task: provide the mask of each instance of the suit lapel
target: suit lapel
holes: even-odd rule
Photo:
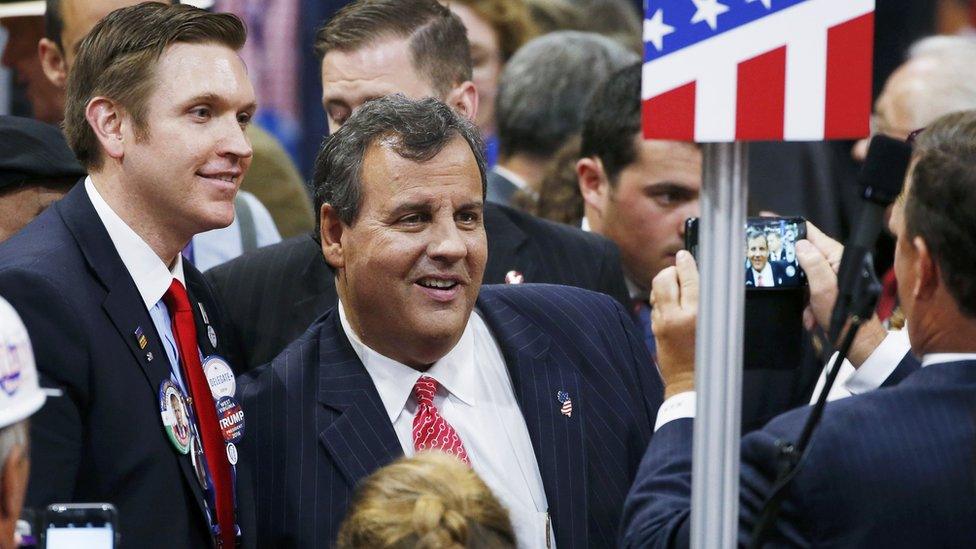
[[[161,346],[159,338],[151,318],[143,306],[142,299],[134,283],[88,197],[81,181],[57,205],[66,225],[73,235],[89,266],[106,290],[107,294],[102,306],[144,373],[153,393],[157,392],[160,382],[169,375],[169,363]],[[148,339],[146,349],[141,348],[136,332],[139,328]]]
[[[485,321],[497,339],[513,382],[513,387],[529,432],[542,478],[558,547],[583,546],[588,538],[586,456],[584,447],[582,422],[585,403],[581,394],[578,373],[550,347],[550,338],[537,326],[498,299],[490,288],[484,288],[478,304]],[[568,416],[562,413],[563,401],[568,396],[573,410]]]
[[[319,401],[326,409],[326,413],[334,419],[319,435],[319,439],[350,486],[354,487],[362,478],[403,455],[400,443],[373,382],[342,330],[337,311],[333,310],[323,324],[323,332],[320,339],[319,376]]]
[[[146,378],[152,395],[157,395],[161,382],[170,377],[171,366],[161,343],[161,339],[136,287],[88,197],[83,182],[79,182],[57,205],[61,215],[92,270],[108,292],[102,306]],[[201,512],[200,517],[205,517],[204,494],[200,488],[188,456],[177,456],[178,461],[186,482],[193,493]],[[140,330],[146,338],[146,347],[142,348],[136,330]],[[161,424],[160,436],[164,436]]]
[[[215,319],[210,316],[214,312],[204,302],[201,298],[209,293],[205,288],[202,278],[197,276],[197,271],[189,272],[190,269],[195,269],[185,261],[184,269],[189,301],[190,301],[197,335],[197,344],[204,358],[216,354],[220,354],[220,340],[214,326]]]

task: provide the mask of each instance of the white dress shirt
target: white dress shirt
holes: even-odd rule
[[[497,343],[477,311],[471,315],[461,339],[452,350],[423,373],[382,355],[364,345],[350,327],[341,301],[338,308],[343,330],[374,383],[405,454],[410,457],[415,453],[412,435],[412,423],[418,407],[411,391],[421,375],[431,376],[441,385],[433,401],[441,415],[458,433],[464,445],[472,467],[509,511],[519,547],[532,548],[555,547],[553,535],[547,542],[548,506],[541,475],[526,424],[514,395],[511,379]]]
[[[832,389],[828,396],[828,400],[834,400],[875,390],[891,375],[910,348],[907,337],[907,330],[890,332],[859,368],[855,370],[851,364],[845,360]],[[694,418],[696,414],[696,391],[687,391],[669,397],[660,407],[655,426],[655,431],[670,421],[685,418]],[[815,402],[823,387],[827,370],[832,366],[836,358],[836,352],[822,372],[814,391],[811,403]]]
[[[179,366],[178,352],[172,330],[171,319],[166,306],[162,299],[174,278],[185,284],[182,256],[178,254],[172,268],[168,267],[152,249],[132,228],[127,225],[99,194],[89,175],[85,181],[85,189],[94,208],[139,293],[157,331],[162,340],[163,346],[171,365],[174,380],[187,393]],[[152,333],[147,331],[145,336],[150,337]]]

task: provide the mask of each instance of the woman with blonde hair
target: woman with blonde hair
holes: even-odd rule
[[[508,514],[489,489],[471,468],[453,457],[440,452],[423,452],[409,458],[402,458],[375,472],[359,486],[347,516],[340,530],[337,545],[341,549],[376,548],[471,549],[506,549],[515,547],[515,538]]]

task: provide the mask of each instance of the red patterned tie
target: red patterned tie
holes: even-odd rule
[[[439,385],[436,380],[428,376],[421,376],[414,386],[413,391],[418,407],[417,412],[414,418],[412,431],[415,449],[419,451],[430,450],[438,450],[454,456],[467,464],[469,460],[464,445],[455,429],[442,417],[432,401]]]
[[[213,481],[217,520],[220,530],[220,543],[225,547],[234,548],[236,534],[230,465],[226,453],[225,444],[218,425],[214,400],[200,362],[194,320],[187,293],[181,282],[174,279],[163,298],[171,315],[173,331],[179,353],[183,376],[187,383],[194,411],[197,419],[205,457]]]

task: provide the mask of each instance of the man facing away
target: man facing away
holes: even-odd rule
[[[233,384],[225,381],[230,367],[219,362],[224,349],[219,314],[201,274],[183,261],[180,252],[195,233],[229,225],[234,215],[234,198],[253,154],[244,132],[255,109],[254,93],[238,54],[246,35],[239,18],[188,7],[148,3],[117,10],[98,23],[80,44],[67,87],[65,127],[68,143],[90,175],[18,234],[0,246],[0,291],[22,316],[36,350],[41,384],[57,396],[32,421],[33,468],[27,501],[36,508],[55,502],[108,501],[118,508],[121,535],[127,545],[137,547],[230,547],[250,527],[245,516],[240,516],[233,484],[236,443],[217,423],[215,397],[233,398]],[[167,436],[177,421],[166,399],[175,393],[192,419],[190,439]],[[210,381],[225,380],[211,389]]]
[[[766,542],[778,546],[908,547],[965,547],[976,538],[976,493],[974,481],[976,386],[976,235],[973,214],[976,205],[976,111],[967,111],[940,117],[919,136],[903,194],[896,203],[888,226],[896,236],[895,270],[912,349],[900,362],[888,360],[884,390],[873,390],[828,404],[803,456],[784,493],[778,518],[771,526]],[[668,401],[627,502],[622,547],[669,547],[687,544],[690,509],[691,446],[694,393],[694,337],[699,278],[693,260],[683,251],[676,269],[667,269],[654,281],[655,331]],[[782,449],[797,441],[811,410],[805,407],[782,415],[743,439],[739,515],[739,543],[748,543],[783,463]],[[836,279],[827,259],[842,254],[835,242],[799,241],[795,248],[811,282],[811,303],[819,324],[826,325],[836,296]],[[881,329],[876,318],[859,329],[851,354]],[[832,286],[824,290],[823,280],[832,280]]]
[[[254,483],[259,544],[316,547],[333,542],[356,485],[364,477],[402,455],[432,449],[447,452],[470,464],[509,509],[521,547],[568,547],[611,546],[616,539],[622,501],[649,436],[662,387],[641,338],[623,307],[607,296],[574,288],[531,284],[482,287],[487,251],[484,222],[485,164],[477,127],[441,102],[430,98],[413,102],[397,94],[365,103],[326,143],[316,162],[315,182],[323,255],[333,271],[340,301],[272,362],[247,375],[241,389],[253,434],[242,449],[242,482]]]

